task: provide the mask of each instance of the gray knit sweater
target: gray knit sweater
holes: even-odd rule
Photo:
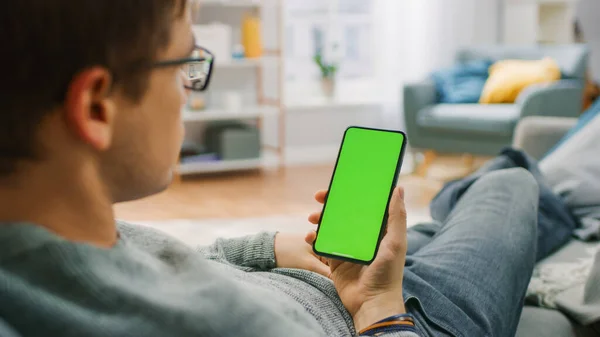
[[[274,249],[274,234],[266,233],[238,239],[217,241],[214,245],[196,250],[158,231],[119,223],[121,238],[116,246],[108,250],[66,241],[37,226],[22,224],[13,224],[0,227],[0,316],[23,337],[51,336],[72,337],[130,336],[134,337],[193,336],[259,336],[270,337],[355,336],[352,318],[344,307],[329,279],[307,271],[275,268]],[[413,332],[383,334],[387,337],[418,337]]]

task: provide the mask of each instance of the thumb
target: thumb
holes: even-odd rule
[[[387,232],[394,237],[398,237],[406,235],[406,222],[407,214],[404,201],[404,189],[401,187],[397,187],[394,191],[392,197],[390,201],[389,210],[388,222],[387,227]]]

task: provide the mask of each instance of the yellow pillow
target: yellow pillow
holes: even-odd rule
[[[507,103],[514,103],[522,90],[531,85],[536,84],[548,83],[560,80],[561,76],[561,72],[557,63],[550,58],[545,58],[541,60],[507,60],[499,61],[492,65],[489,70],[489,77],[484,87],[480,100],[480,104]]]

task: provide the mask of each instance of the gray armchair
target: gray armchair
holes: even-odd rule
[[[456,62],[483,59],[499,60],[506,59],[540,59],[547,56],[553,58],[560,66],[563,79],[551,85],[529,87],[520,94],[515,104],[493,104],[489,105],[471,104],[437,104],[437,93],[433,82],[427,81],[409,84],[404,87],[404,113],[408,138],[412,148],[445,153],[468,153],[482,155],[496,155],[501,148],[511,144],[515,127],[520,119],[529,116],[543,116],[576,117],[581,113],[583,96],[588,59],[588,50],[586,45],[516,47],[494,46],[469,48],[459,51],[456,56]]]

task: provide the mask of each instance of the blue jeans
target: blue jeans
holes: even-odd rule
[[[491,172],[477,180],[462,197],[444,221],[418,225],[408,231],[408,254],[406,262],[404,282],[404,295],[407,310],[415,316],[417,327],[424,336],[497,337],[511,337],[515,335],[523,305],[523,301],[536,259],[537,230],[538,186],[534,178],[525,169],[518,168]]]

